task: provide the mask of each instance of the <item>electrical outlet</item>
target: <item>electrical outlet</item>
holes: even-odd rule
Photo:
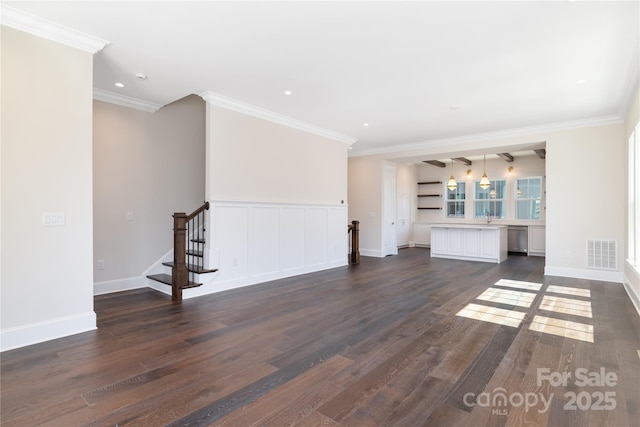
[[[98,271],[99,270],[103,270],[104,268],[104,260],[100,259],[96,261]]]
[[[126,217],[127,221],[133,221],[133,212],[130,211],[126,213]]]
[[[238,265],[238,259],[236,258],[234,258],[232,262],[232,266],[235,267],[239,266]]]

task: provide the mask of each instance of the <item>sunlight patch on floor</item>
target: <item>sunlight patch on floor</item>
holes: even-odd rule
[[[580,296],[590,298],[590,290],[586,289],[559,286],[551,285],[547,288],[546,292],[558,293],[562,294]]]
[[[572,299],[550,296],[547,295],[543,297],[539,307],[542,310],[584,317],[592,318],[591,303],[590,301]]]
[[[512,288],[539,291],[543,284],[538,283],[519,281],[507,279],[501,279],[495,283],[495,285]]]
[[[481,294],[477,299],[487,301],[523,307],[530,307],[534,300],[537,294],[528,292],[507,290],[490,287]]]
[[[514,310],[499,308],[481,304],[470,303],[455,315],[481,321],[518,328],[527,313],[515,310],[517,307],[530,308],[543,285],[539,283],[526,282],[507,279],[500,279],[493,286],[488,288],[478,296],[475,300],[513,306]],[[529,326],[530,330],[593,343],[594,341],[593,326],[589,324],[543,316],[536,315]],[[592,318],[591,301],[587,300],[548,295],[544,295],[537,308],[544,311],[588,318]],[[562,286],[550,285],[544,292],[590,298],[590,290]],[[500,287],[507,287],[512,289],[504,289]],[[638,353],[640,358],[640,349]]]
[[[536,315],[533,320],[529,328],[531,330],[540,332],[564,337],[592,343],[594,342],[593,335],[593,326],[588,324],[579,323],[566,320],[545,317]]]
[[[455,315],[468,318],[518,328],[526,313],[517,311],[503,309],[470,303]]]

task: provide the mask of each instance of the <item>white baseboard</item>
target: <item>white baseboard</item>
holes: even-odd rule
[[[618,283],[623,283],[623,273],[615,271],[607,271],[564,267],[546,266],[543,274],[553,276],[566,277],[590,280],[602,281]]]
[[[94,295],[99,295],[135,289],[142,288],[147,286],[145,275],[140,277],[135,277],[99,282],[94,283]]]
[[[201,275],[196,279],[203,286],[183,290],[184,299],[235,288],[346,265],[348,257],[347,210],[346,205],[301,205],[297,204],[221,201],[210,201],[210,217],[204,263],[207,267],[220,269],[217,273]],[[172,258],[171,250],[138,277],[99,283],[95,285],[95,295],[143,287],[150,287],[166,294],[171,294],[171,287],[147,279],[146,275],[169,271],[161,262]]]
[[[624,282],[623,280],[623,285],[628,295],[638,314],[640,317],[640,296],[635,293],[631,287],[630,283],[627,277],[626,276]]]
[[[380,250],[360,249],[359,251],[361,256],[375,257],[380,258],[384,258],[385,256]]]
[[[250,286],[294,276],[321,271],[348,265],[348,261],[344,260],[339,262],[328,263],[320,265],[275,272],[271,274],[258,276],[237,278],[231,280],[221,281],[216,281],[217,274],[206,275],[202,275],[201,280],[204,286],[183,290],[183,299],[187,299],[210,294],[243,287]]]
[[[96,313],[92,311],[85,313],[31,324],[18,327],[5,329],[0,332],[0,351],[5,351],[38,343],[68,336],[96,329]]]
[[[625,271],[623,284],[628,295],[637,311],[640,317],[640,270],[632,264],[627,259],[625,266]]]
[[[99,282],[94,282],[94,295],[100,295],[147,287],[156,288],[149,285],[150,281],[147,277],[149,275],[165,272],[168,268],[162,265],[163,262],[172,260],[173,256],[173,249],[171,249],[160,258],[157,260],[138,277],[132,277]],[[169,296],[171,293],[169,289]]]

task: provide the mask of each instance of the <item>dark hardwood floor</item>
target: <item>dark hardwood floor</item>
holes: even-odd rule
[[[399,255],[382,259],[362,257],[361,264],[285,279],[175,303],[168,297],[149,288],[95,297],[99,330],[1,353],[1,422],[3,426],[109,426],[218,425],[241,426],[329,425],[338,426],[640,426],[640,320],[621,284],[543,276],[544,258],[511,256],[504,264],[492,264],[429,258],[427,249],[402,249]]]

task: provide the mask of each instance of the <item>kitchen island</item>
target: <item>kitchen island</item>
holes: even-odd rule
[[[508,228],[504,225],[482,224],[431,224],[431,257],[498,263],[506,260],[508,255],[507,241],[508,237]]]

